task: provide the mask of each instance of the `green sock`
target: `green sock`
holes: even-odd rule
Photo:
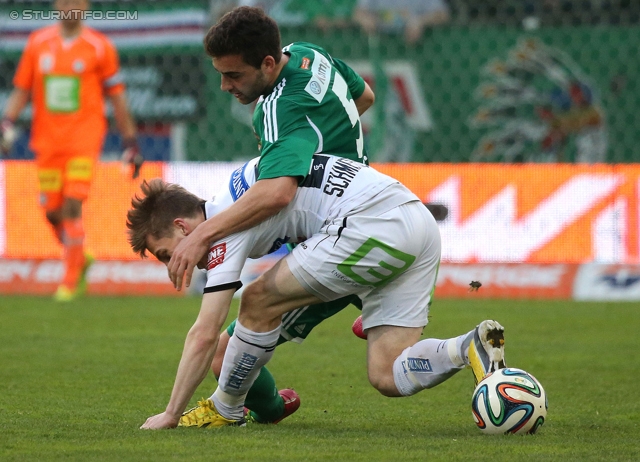
[[[284,411],[284,401],[280,396],[276,387],[274,378],[266,367],[262,367],[259,375],[253,385],[248,392],[245,402],[245,406],[251,410],[251,416],[257,421],[263,423],[271,422],[281,417]]]

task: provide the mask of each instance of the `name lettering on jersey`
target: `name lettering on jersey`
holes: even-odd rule
[[[210,248],[208,255],[206,269],[210,270],[223,263],[226,252],[226,242],[224,243],[218,244]]]
[[[363,165],[343,159],[339,159],[334,164],[330,172],[323,190],[323,192],[329,195],[335,195],[340,198],[344,193],[344,192]]]
[[[328,89],[331,78],[331,72],[332,66],[328,59],[321,54],[314,50],[314,60],[311,68],[312,76],[304,90],[320,103],[323,99]]]
[[[245,163],[243,166],[237,169],[232,173],[229,184],[229,189],[232,196],[234,202],[240,197],[250,188],[245,178],[244,174],[248,163]]]
[[[306,70],[309,68],[310,62],[309,58],[305,57],[302,58],[302,63],[300,67],[302,69]]]

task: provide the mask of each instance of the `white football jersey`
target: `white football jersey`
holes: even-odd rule
[[[277,250],[284,244],[302,242],[336,220],[362,213],[379,215],[404,203],[419,200],[417,196],[396,180],[363,164],[339,157],[315,154],[308,174],[300,184],[293,201],[281,211],[253,228],[229,236],[210,245],[207,262],[207,283],[204,293],[241,287],[240,274],[247,258],[258,258]],[[227,190],[204,204],[206,218],[210,218],[228,207],[246,192],[256,181],[256,174],[259,158],[255,158],[233,172]]]

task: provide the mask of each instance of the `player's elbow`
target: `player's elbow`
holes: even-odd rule
[[[274,207],[280,210],[284,208],[290,204],[293,200],[296,192],[296,188],[291,189],[286,189],[278,192],[278,193],[274,199]]]
[[[263,200],[266,203],[264,207],[274,214],[288,206],[293,200],[297,191],[297,179],[293,177],[284,177],[276,179],[275,183],[272,184],[268,191],[264,191]]]
[[[365,83],[365,90],[361,96],[355,100],[359,115],[361,115],[373,105],[375,101],[375,95],[372,89]]]

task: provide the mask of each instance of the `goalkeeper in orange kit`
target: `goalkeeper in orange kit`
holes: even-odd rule
[[[89,0],[55,0],[53,7],[64,14],[58,23],[35,31],[31,34],[21,57],[13,82],[15,87],[6,105],[0,125],[0,148],[7,153],[16,137],[14,123],[30,98],[33,106],[30,147],[34,151],[38,172],[40,202],[57,237],[64,247],[65,275],[54,296],[57,301],[71,301],[86,290],[86,274],[93,258],[84,252],[85,234],[82,217],[82,204],[87,199],[95,164],[99,158],[107,127],[105,115],[105,95],[111,101],[117,126],[123,138],[124,147],[123,162],[132,165],[133,177],[137,176],[143,160],[137,146],[135,125],[127,108],[124,85],[121,80],[117,51],[106,36],[83,25],[80,13],[89,8]]]

